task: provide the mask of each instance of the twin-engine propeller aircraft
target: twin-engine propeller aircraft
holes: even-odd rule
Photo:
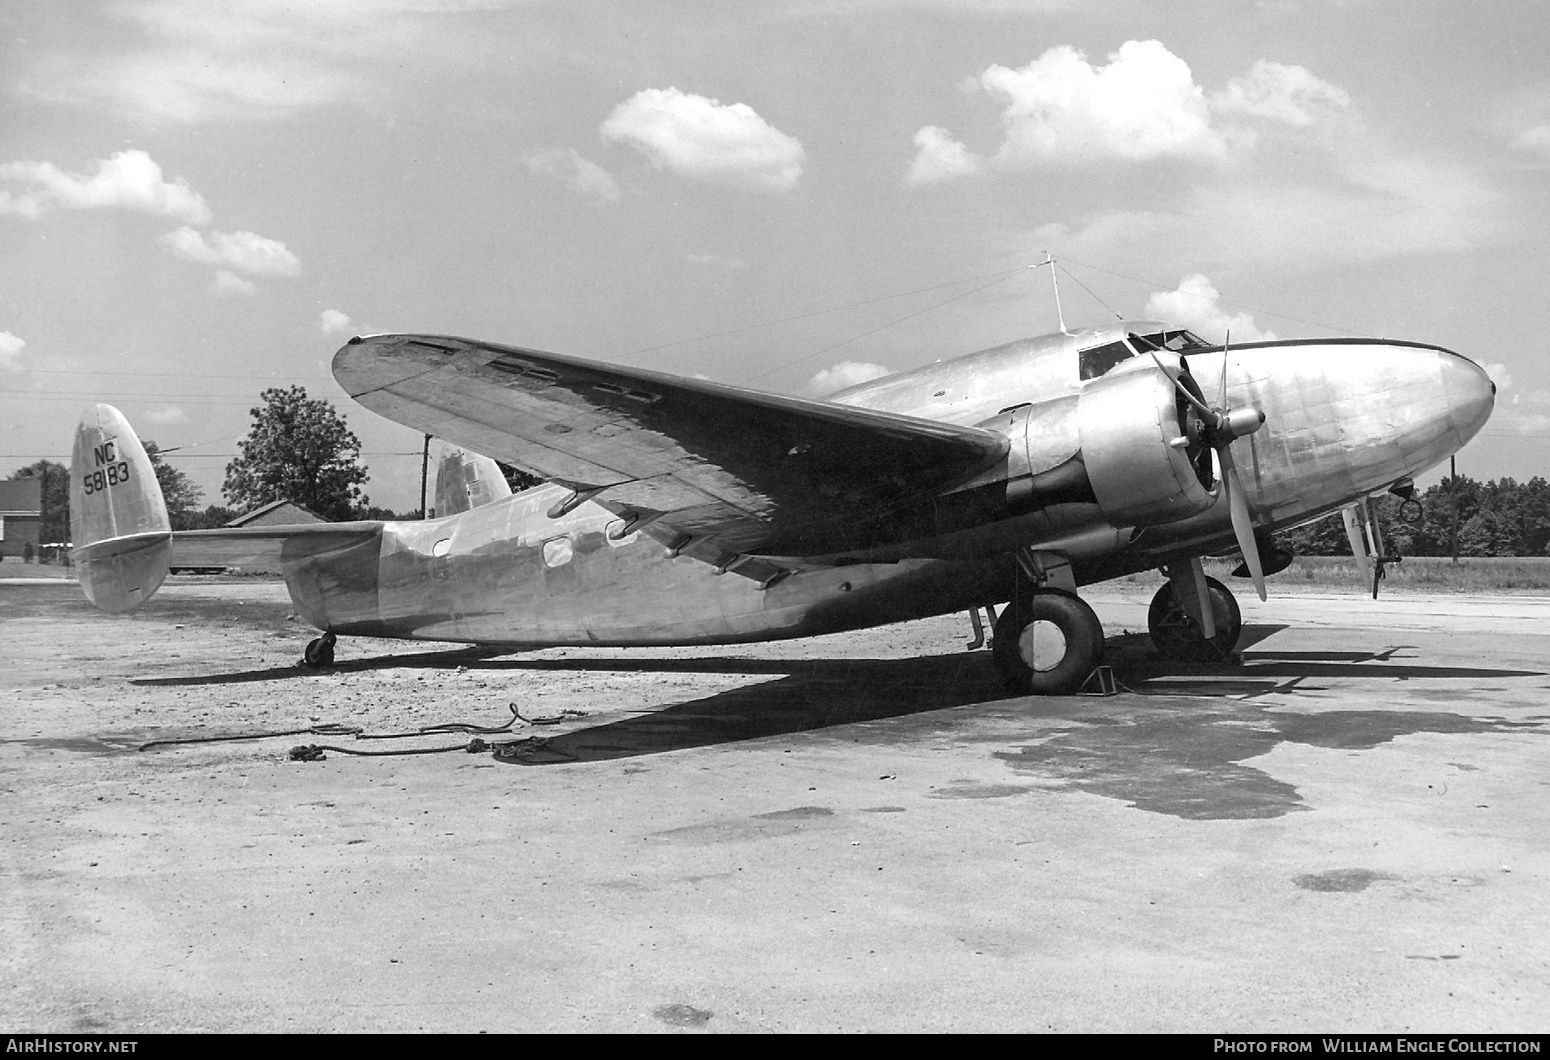
[[[433,639],[518,648],[553,646],[705,645],[808,636],[966,610],[979,632],[981,607],[992,618],[994,661],[1011,691],[1060,694],[1080,688],[1102,660],[1103,630],[1078,587],[1153,567],[1168,576],[1151,607],[1150,633],[1162,652],[1193,656],[1229,653],[1243,625],[1231,592],[1203,573],[1200,556],[1238,548],[1262,600],[1265,576],[1291,561],[1270,536],[1409,482],[1462,447],[1489,418],[1496,388],[1477,364],[1441,347],[1397,341],[1330,339],[1215,346],[1166,323],[1138,321],[1020,341],[872,381],[815,401],[461,338],[400,334],[351,339],[333,358],[334,377],[366,409],[469,450],[443,462],[436,519],[172,532],[155,476],[134,432],[117,409],[99,404],[85,415],[75,441],[72,476],[73,553],[85,594],[105,611],[129,612],[155,593],[170,567],[230,564],[277,553],[296,610],[324,634],[307,647],[308,664],[329,666],[338,635]],[[546,483],[513,495],[493,461],[528,469]]]

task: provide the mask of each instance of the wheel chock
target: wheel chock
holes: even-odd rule
[[[1119,689],[1111,667],[1107,665],[1100,665],[1089,676],[1079,690],[1079,694],[1087,696],[1110,696],[1118,694]]]

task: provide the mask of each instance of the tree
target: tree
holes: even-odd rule
[[[189,519],[197,515],[196,507],[203,494],[203,490],[192,482],[185,473],[169,464],[154,441],[144,440],[143,445],[149,458],[161,489],[172,529],[177,530],[194,529]]]
[[[185,518],[185,524],[177,529],[197,530],[202,529],[216,529],[226,526],[230,521],[241,513],[233,509],[212,505],[201,511],[190,511]]]
[[[331,520],[349,519],[367,501],[359,489],[369,475],[359,462],[360,443],[327,399],[310,399],[301,386],[268,389],[260,394],[264,406],[249,410],[254,422],[247,437],[239,443],[239,456],[227,465],[223,493],[233,506],[246,511],[279,500],[291,500]]]
[[[42,516],[40,528],[40,543],[50,544],[70,541],[69,470],[63,465],[46,460],[41,460],[20,469],[12,475],[13,480],[22,479],[42,479],[41,496]]]

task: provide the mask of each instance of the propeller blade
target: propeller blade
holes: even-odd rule
[[[1214,613],[1201,557],[1195,555],[1189,561],[1199,605],[1200,621],[1205,639],[1210,642],[1216,635]]]
[[[1224,414],[1227,409],[1227,385],[1228,363],[1228,353],[1230,346],[1230,329],[1228,329],[1225,336],[1223,347],[1223,359],[1220,383],[1220,394],[1218,407]]]
[[[1356,504],[1342,509],[1342,517],[1353,556],[1360,567],[1364,586],[1373,582],[1373,571],[1360,523],[1356,513]]]
[[[1227,495],[1234,532],[1258,597],[1263,601],[1267,599],[1262,565],[1244,492],[1231,452],[1230,445],[1223,445],[1218,451],[1222,469],[1222,482]]]
[[[1170,372],[1155,350],[1149,348],[1147,351],[1158,368],[1170,381],[1178,392],[1205,418],[1207,423],[1214,423],[1217,417],[1215,411],[1183,387],[1177,374]]]

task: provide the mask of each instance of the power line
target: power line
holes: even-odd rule
[[[994,276],[1000,279],[1024,271],[1019,268],[967,277],[952,281],[809,312],[657,345],[632,350],[617,356],[627,357],[740,333],[748,331],[828,314],[972,282]]]
[[[931,311],[949,303],[987,289],[1022,271],[1018,269],[1000,275],[990,282],[916,311],[897,318],[879,326],[816,351],[778,365],[765,371],[746,378],[744,382],[750,382],[797,365],[840,347],[877,333],[904,321]]]
[[[1175,290],[1170,293],[1177,293],[1251,312],[1341,333],[1356,337],[1374,337],[1350,328],[1305,319],[1220,298],[1213,300],[1202,296]],[[1062,264],[1072,264],[1164,292],[1169,292],[1168,285],[1116,272],[1062,256],[1059,260]]]

